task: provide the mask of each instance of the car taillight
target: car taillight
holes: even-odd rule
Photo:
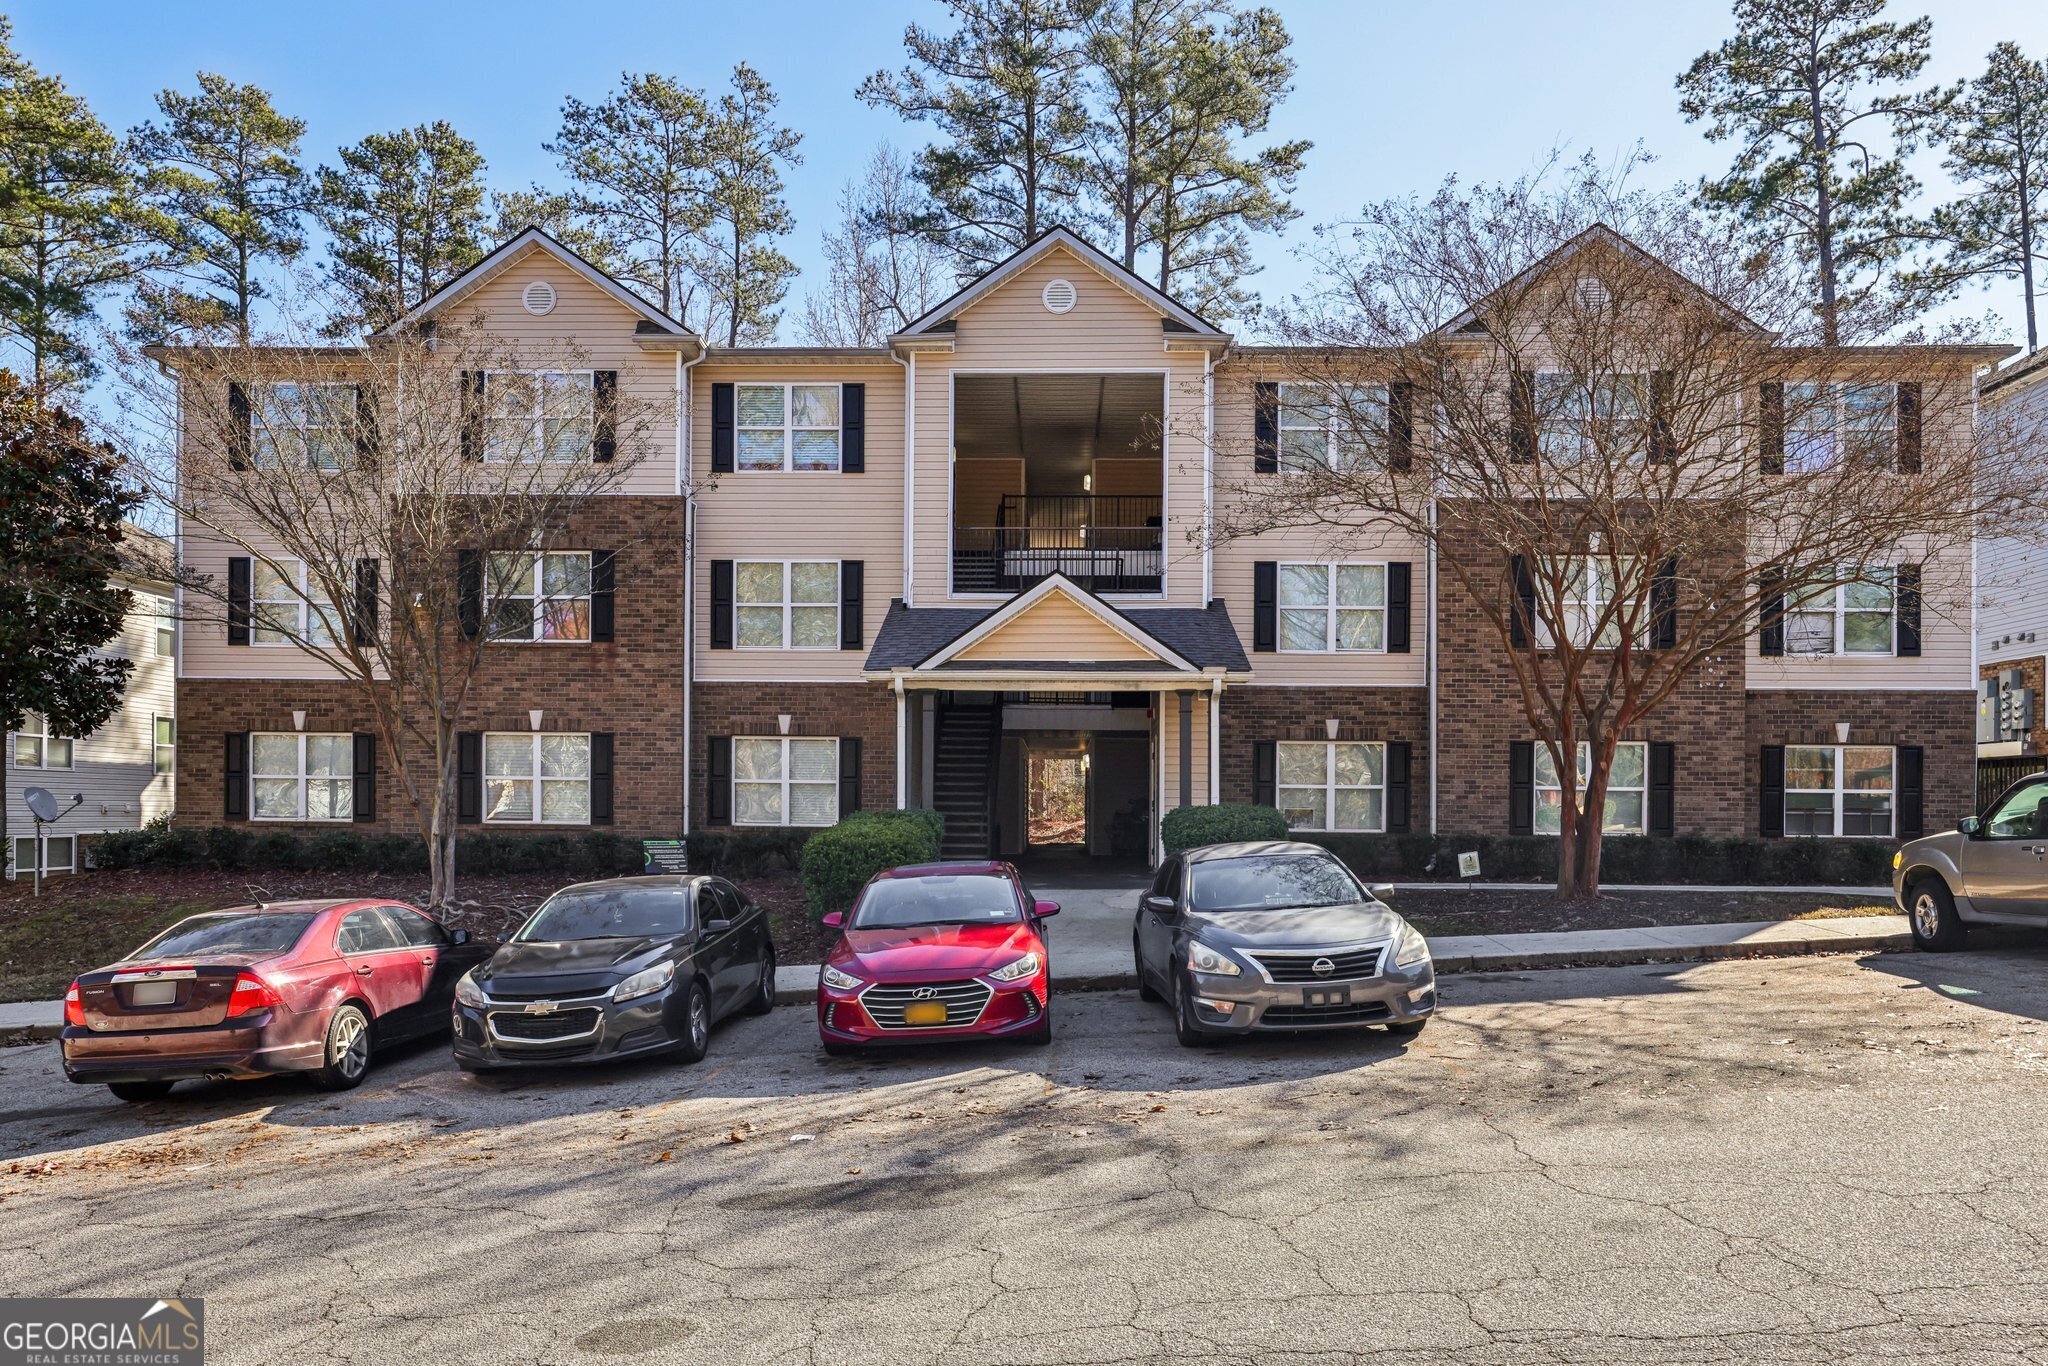
[[[87,1023],[83,1008],[79,984],[75,980],[70,986],[64,998],[64,1017],[66,1026],[85,1027]]]
[[[243,971],[237,977],[226,1013],[228,1017],[236,1017],[259,1010],[281,1006],[282,1000],[278,993],[266,982],[252,973]]]

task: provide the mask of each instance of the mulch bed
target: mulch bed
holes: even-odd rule
[[[1427,935],[1461,935],[1619,929],[1694,924],[1755,922],[1824,917],[1897,914],[1896,906],[1865,895],[1767,893],[1635,892],[1611,888],[1593,902],[1560,904],[1547,892],[1448,887],[1443,889],[1403,890],[1395,894],[1392,905]]]

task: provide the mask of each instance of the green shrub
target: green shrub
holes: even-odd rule
[[[1252,840],[1283,840],[1291,837],[1285,816],[1274,807],[1251,804],[1219,804],[1215,805],[1180,807],[1168,812],[1162,821],[1161,837],[1164,848],[1169,854],[1205,845]]]
[[[692,831],[687,838],[688,864],[693,871],[735,878],[755,877],[775,868],[797,869],[802,848],[814,832],[807,829],[762,828],[758,829],[713,829]]]
[[[363,836],[352,829],[318,831],[307,840],[301,855],[308,867],[322,871],[346,871],[366,868],[366,842]]]
[[[1766,839],[1755,837],[1713,837],[1693,834],[1670,838],[1610,835],[1602,843],[1602,884],[1879,886],[1888,882],[1893,841],[1846,839]],[[1484,882],[1552,882],[1557,874],[1557,839],[1543,836],[1399,835],[1300,833],[1295,836],[1330,849],[1365,880],[1458,882],[1457,854],[1477,851]]]
[[[855,812],[835,825],[812,834],[802,848],[799,861],[807,908],[813,918],[849,909],[861,888],[877,873],[896,866],[933,861],[939,858],[943,833],[943,817],[931,810]]]

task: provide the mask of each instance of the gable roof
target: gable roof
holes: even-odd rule
[[[1220,669],[1236,674],[1251,667],[1224,601],[1218,598],[1202,608],[1117,608],[1062,577],[1056,576],[994,608],[908,608],[898,599],[892,601],[865,664],[866,671],[972,669],[986,671],[1000,668],[1074,672],[1097,671],[1135,672],[1147,669],[1172,673]],[[1143,643],[1158,661],[1148,665],[1132,661],[954,661],[954,656],[1015,620],[1055,581],[1066,586],[1067,595],[1135,643]]]
[[[390,336],[415,326],[494,277],[531,248],[545,251],[592,285],[634,313],[639,320],[638,330],[681,337],[695,337],[694,333],[537,226],[528,226],[429,296],[401,318],[372,335]]]
[[[1732,305],[1721,299],[1608,225],[1602,223],[1591,226],[1559,246],[1435,330],[1438,336],[1472,330],[1488,301],[1562,267],[1584,252],[1602,248],[1615,251],[1664,275],[1674,287],[1710,301],[1726,318],[1743,328],[1763,332],[1763,328]]]
[[[1161,314],[1167,330],[1179,335],[1227,340],[1228,335],[1067,228],[1058,225],[1046,231],[907,326],[897,337],[908,338],[950,331],[956,316],[1056,249],[1064,249],[1105,279]]]

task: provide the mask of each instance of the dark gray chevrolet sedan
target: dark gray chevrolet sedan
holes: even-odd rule
[[[1420,1032],[1436,1007],[1433,967],[1425,939],[1327,850],[1299,842],[1247,842],[1200,847],[1166,858],[1140,903],[1134,933],[1134,954],[1141,998],[1170,1002],[1180,1042],[1194,1046],[1258,1030],[1300,1030],[1374,1025],[1408,1036]]]

